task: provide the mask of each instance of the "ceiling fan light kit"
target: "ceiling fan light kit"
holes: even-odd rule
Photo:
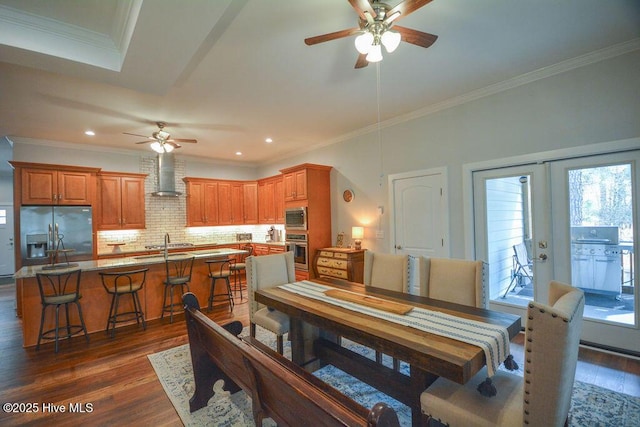
[[[151,136],[146,136],[132,133],[124,132],[124,134],[146,138],[146,140],[135,143],[138,144],[143,144],[151,142],[150,147],[152,150],[160,154],[172,152],[175,148],[179,148],[182,146],[177,142],[192,143],[197,143],[197,139],[189,139],[171,138],[170,133],[164,130],[166,123],[164,122],[155,122],[158,127],[158,131],[153,132]]]
[[[359,54],[355,68],[365,68],[369,62],[378,62],[383,59],[381,45],[383,45],[388,53],[395,51],[401,41],[416,45],[425,48],[429,47],[438,39],[435,35],[404,27],[395,26],[393,32],[391,29],[395,22],[407,16],[411,13],[431,2],[433,0],[405,0],[392,8],[388,5],[377,0],[348,0],[352,7],[359,14],[359,27],[339,31],[305,39],[307,46],[358,34],[355,40],[355,46]]]

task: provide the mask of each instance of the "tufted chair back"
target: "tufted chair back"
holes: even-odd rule
[[[533,302],[529,303],[526,322],[525,341],[523,412],[524,422],[529,425],[562,426],[568,416],[577,363],[584,305],[584,293],[576,288],[553,280],[550,284],[549,305]]]
[[[364,282],[365,286],[372,286],[400,292],[408,293],[409,273],[409,260],[408,255],[397,255],[393,254],[377,253],[367,250],[364,255]]]

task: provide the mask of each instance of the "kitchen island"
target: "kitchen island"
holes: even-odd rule
[[[76,262],[78,268],[82,270],[80,289],[82,296],[80,301],[86,326],[89,333],[105,330],[111,302],[111,298],[102,285],[100,271],[123,271],[149,267],[144,287],[139,294],[146,320],[161,318],[164,292],[164,281],[166,277],[164,254],[156,254]],[[24,266],[15,274],[17,314],[22,318],[23,342],[24,347],[36,345],[41,315],[41,303],[36,274],[43,271],[41,266]],[[241,249],[223,248],[215,248],[181,252],[168,254],[171,258],[175,257],[194,256],[195,258],[190,289],[202,302],[208,300],[210,289],[210,282],[206,260],[224,257],[231,257],[247,252]],[[54,325],[53,310],[48,310],[44,326],[45,330]],[[123,299],[120,306],[123,311],[129,309],[127,299]],[[72,323],[77,314],[75,310],[71,310]],[[215,286],[224,286],[223,281],[218,281]]]

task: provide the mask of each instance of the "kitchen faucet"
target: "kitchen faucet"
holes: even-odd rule
[[[165,233],[164,240],[164,255],[165,261],[168,257],[168,245],[171,241],[170,238],[169,233]]]

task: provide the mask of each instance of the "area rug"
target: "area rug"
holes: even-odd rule
[[[222,380],[214,386],[215,393],[209,402],[208,406],[192,413],[189,412],[189,400],[194,390],[194,385],[189,346],[184,345],[158,353],[149,355],[148,357],[163,387],[185,426],[202,426],[206,425],[243,427],[254,425],[251,408],[251,399],[242,391],[232,394],[224,390]],[[622,426],[635,427],[640,426],[640,398],[627,395],[582,382],[576,380],[573,391],[570,426],[574,427],[589,426]],[[336,388],[362,405],[369,408],[381,400],[394,408],[398,414],[401,426],[411,426],[411,412],[408,407],[338,369],[332,366],[327,366],[313,373],[318,377]],[[275,349],[275,335],[258,328],[257,338]],[[368,357],[374,358],[374,352],[367,348],[345,340],[342,344]],[[285,341],[285,357],[290,355],[290,343]],[[268,419],[263,422],[263,426],[277,426],[272,420]],[[403,364],[400,369],[407,371],[409,367]],[[242,335],[248,334],[248,328],[244,329]],[[385,362],[390,364],[392,359],[388,358]]]

